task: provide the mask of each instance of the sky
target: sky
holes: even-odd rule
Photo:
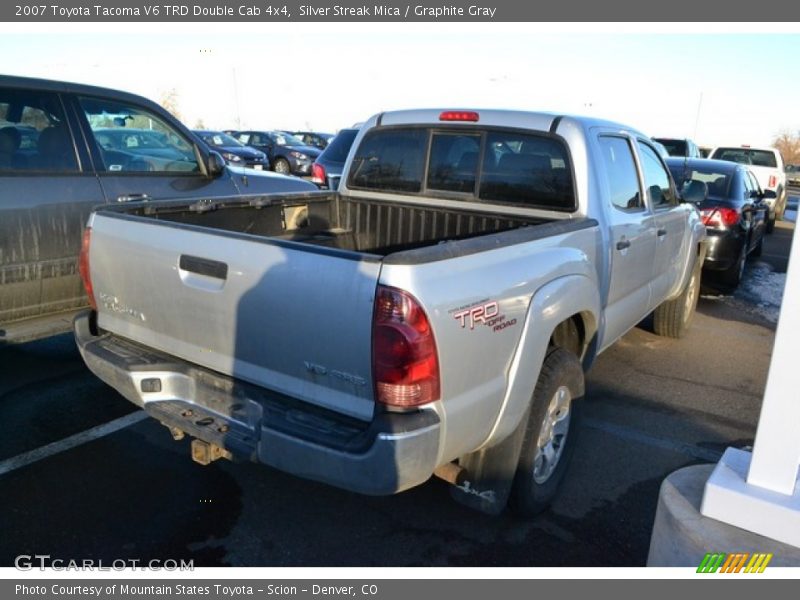
[[[800,32],[784,29],[784,33],[715,33],[697,26],[684,32],[633,33],[635,27],[620,31],[603,31],[603,26],[558,28],[532,24],[322,24],[128,25],[110,29],[69,23],[44,27],[0,24],[0,56],[15,58],[0,64],[0,73],[76,81],[134,92],[156,100],[175,89],[181,118],[191,128],[201,123],[209,128],[307,129],[333,132],[384,110],[431,107],[506,108],[592,115],[625,123],[656,137],[690,137],[701,145],[739,144],[768,145],[780,131],[800,131],[800,78],[796,59],[800,54]]]

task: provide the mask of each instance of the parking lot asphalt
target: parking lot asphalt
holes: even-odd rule
[[[0,417],[6,428],[0,447],[0,564],[11,567],[19,554],[46,554],[63,559],[193,559],[196,566],[636,566],[645,565],[660,481],[673,470],[689,464],[715,461],[727,446],[743,447],[753,443],[774,337],[774,324],[738,302],[704,295],[688,337],[674,341],[653,335],[646,320],[599,357],[588,377],[583,426],[569,474],[552,509],[527,522],[506,514],[492,519],[451,502],[447,484],[436,479],[398,496],[375,498],[355,495],[256,465],[219,461],[205,468],[190,461],[188,441],[174,442],[164,427],[149,419],[140,420],[133,406],[87,372],[69,335],[0,349]],[[762,258],[777,272],[785,271],[794,225],[783,221],[767,240]]]

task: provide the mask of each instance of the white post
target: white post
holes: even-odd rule
[[[800,548],[800,484],[797,479],[800,465],[800,387],[796,381],[800,367],[800,238],[793,240],[787,271],[786,282],[762,407],[752,454],[742,450],[728,448],[706,484],[701,510],[703,515]]]

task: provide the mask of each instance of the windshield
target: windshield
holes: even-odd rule
[[[655,138],[655,140],[664,146],[670,156],[687,156],[687,145],[684,140],[674,139]]]
[[[773,152],[765,150],[755,150],[747,148],[717,148],[711,158],[729,161],[747,165],[766,167],[777,168],[777,164],[775,156]]]
[[[305,145],[303,141],[299,138],[295,136],[286,133],[280,132],[276,132],[273,136],[274,142],[281,146],[301,146]]]
[[[202,139],[213,146],[221,147],[228,146],[240,147],[245,145],[229,135],[221,132],[210,132],[201,134]]]

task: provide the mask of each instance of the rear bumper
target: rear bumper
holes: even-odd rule
[[[90,323],[90,313],[84,312],[75,319],[74,328],[77,345],[89,369],[102,380],[164,424],[227,450],[236,457],[259,462],[289,473],[359,493],[381,495],[396,493],[427,481],[436,467],[440,423],[437,413],[428,410],[411,413],[389,413],[377,415],[371,423],[363,423],[197,366],[104,332],[94,335]]]
[[[720,232],[708,231],[708,239],[707,252],[703,266],[707,270],[725,270],[730,268],[736,263],[741,252],[742,248],[746,241],[746,234],[741,231],[729,231]]]

